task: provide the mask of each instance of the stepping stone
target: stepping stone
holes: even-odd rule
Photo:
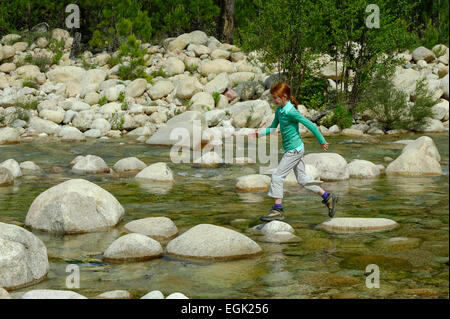
[[[396,222],[392,220],[384,218],[334,218],[319,225],[318,228],[337,233],[360,232],[384,231],[385,230],[392,229],[398,226]]]
[[[174,238],[178,234],[178,230],[176,226],[173,221],[166,217],[150,217],[146,218],[132,221],[126,224],[124,227],[128,232],[137,233],[150,237],[158,241],[170,240]]]

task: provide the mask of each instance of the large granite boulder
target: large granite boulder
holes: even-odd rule
[[[84,233],[107,229],[116,225],[120,220],[124,213],[124,209],[114,196],[105,190],[93,183],[82,179],[72,179],[57,185],[41,193],[32,203],[28,211],[25,221],[25,225],[41,231],[70,234],[73,233]]]
[[[9,289],[14,289],[23,287],[34,284],[44,279],[49,270],[49,266],[46,247],[40,239],[30,232],[21,227],[0,222],[0,286]]]

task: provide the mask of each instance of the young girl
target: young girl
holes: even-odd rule
[[[276,170],[272,175],[270,188],[268,194],[271,197],[275,198],[275,203],[266,216],[259,217],[262,221],[280,220],[284,220],[284,212],[282,208],[283,188],[283,182],[289,172],[293,169],[297,179],[298,183],[307,189],[319,195],[323,198],[322,202],[327,206],[329,217],[333,217],[335,213],[338,196],[327,192],[315,184],[317,183],[305,173],[304,154],[304,145],[300,136],[298,126],[299,122],[308,128],[314,135],[321,145],[323,151],[328,151],[328,144],[320,132],[314,124],[306,118],[302,116],[296,108],[298,104],[294,97],[290,93],[290,86],[284,83],[275,83],[270,90],[274,104],[278,106],[276,110],[274,119],[270,127],[250,134],[250,137],[259,137],[273,132],[279,124],[282,137],[282,144],[285,152]]]

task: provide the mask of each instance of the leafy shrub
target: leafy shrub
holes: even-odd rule
[[[330,127],[334,125],[337,125],[342,129],[350,127],[353,123],[353,117],[351,112],[345,105],[345,104],[338,102],[338,103],[334,109],[326,116],[321,120],[321,125],[323,125],[327,127]]]
[[[381,124],[384,130],[400,129],[419,130],[426,124],[426,118],[432,115],[431,107],[438,101],[432,99],[424,79],[417,82],[415,95],[417,96],[415,103],[408,106],[409,94],[398,89],[392,84],[392,80],[388,74],[379,71],[374,77],[363,95],[361,103],[358,107],[359,111],[366,111]]]
[[[38,99],[33,99],[22,101],[16,101],[15,105],[16,107],[20,107],[26,110],[37,110],[37,107],[41,101],[41,99],[37,98]]]
[[[99,103],[100,106],[102,106],[106,104],[107,102],[108,104],[108,101],[106,97],[104,96],[100,98],[98,103]]]
[[[327,80],[317,77],[312,76],[309,72],[303,78],[301,83],[299,87],[298,102],[308,107],[309,108],[317,110],[321,108],[325,105],[327,101],[326,94],[328,85]]]
[[[117,112],[114,112],[108,120],[111,125],[111,129],[114,130],[123,130],[124,118],[125,117]]]
[[[215,91],[212,95],[215,103],[215,105],[217,105],[220,99],[220,93],[216,92]]]
[[[28,87],[33,88],[37,90],[39,87],[38,83],[35,81],[31,79],[27,79],[23,81],[22,86],[24,87]]]

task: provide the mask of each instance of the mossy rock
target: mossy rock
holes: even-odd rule
[[[368,255],[364,256],[359,256],[351,257],[342,261],[339,265],[344,268],[355,269],[360,269],[364,270],[368,265],[373,264],[377,265],[380,269],[380,271],[387,270],[400,270],[404,271],[411,270],[413,267],[411,263],[404,259],[388,257],[375,255]]]
[[[422,243],[421,248],[422,249],[428,251],[429,251],[435,255],[448,257],[449,255],[449,243],[447,238],[447,241],[426,241]]]
[[[308,283],[313,285],[317,287],[346,287],[364,283],[366,279],[362,278],[358,278],[332,273],[319,272],[321,273],[311,273],[306,275],[305,279]]]
[[[301,248],[308,250],[329,249],[335,247],[335,245],[331,240],[324,238],[308,238],[303,241]]]
[[[394,238],[388,238],[376,241],[373,244],[374,247],[380,249],[392,250],[396,250],[411,249],[419,247],[422,241],[418,238],[396,237],[392,237]]]

